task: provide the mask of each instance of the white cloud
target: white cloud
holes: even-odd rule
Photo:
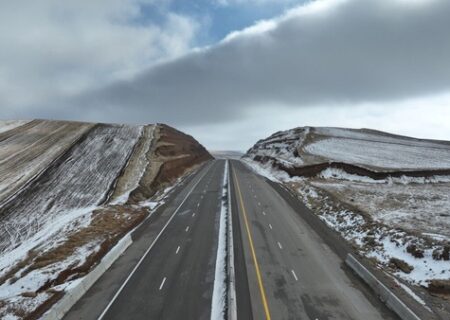
[[[249,5],[264,5],[272,3],[280,4],[281,3],[293,3],[299,0],[215,0],[216,3],[221,6],[228,6]]]
[[[292,110],[330,104],[337,105],[356,105],[367,102],[380,104],[450,91],[450,38],[447,33],[450,28],[450,2],[446,0],[435,0],[428,3],[408,3],[402,0],[322,0],[294,9],[283,16],[235,33],[217,45],[190,53],[177,59],[149,68],[130,81],[119,81],[103,88],[82,94],[69,103],[70,109],[90,117],[113,121],[142,121],[143,115],[153,120],[178,124],[199,124],[205,122],[222,122],[242,117],[247,109],[269,105],[290,106]],[[67,109],[59,108],[61,115],[67,115]]]
[[[328,125],[352,127],[369,127],[422,137],[450,138],[450,133],[444,120],[449,118],[450,100],[450,36],[450,0],[415,1],[397,0],[320,0],[298,7],[277,18],[264,21],[244,30],[233,33],[220,43],[155,65],[127,80],[115,81],[101,88],[83,92],[68,100],[50,98],[46,104],[20,104],[20,115],[111,122],[165,122],[189,130],[210,148],[247,148],[256,140],[280,129],[303,125]],[[90,44],[82,46],[86,52],[66,44],[67,39],[60,40],[68,50],[60,55],[62,66],[68,63],[63,57],[72,53],[77,64],[73,70],[86,70],[88,76],[91,60],[95,67],[92,73],[95,82],[108,81],[140,66],[148,60],[157,59],[167,52],[185,52],[185,41],[176,41],[179,31],[173,37],[170,30],[180,30],[181,26],[160,28],[168,37],[154,35],[142,36],[141,27],[122,23],[134,15],[134,7],[129,7],[126,15],[108,15],[93,33],[95,39],[110,38],[95,36],[98,32],[108,32],[112,23],[112,42],[98,44],[86,30],[80,34],[78,25],[73,26],[78,42]],[[43,78],[16,64],[21,81],[28,76],[52,81],[51,72]],[[54,57],[46,58],[35,44],[39,59],[54,67]],[[156,44],[156,55],[148,48],[150,57],[140,60],[149,43]],[[54,70],[37,63],[37,70],[44,73]],[[181,17],[178,23],[190,26],[189,20]],[[189,32],[178,37],[185,39],[191,37]],[[0,84],[0,90],[8,86],[9,81]],[[130,39],[128,31],[140,35]],[[41,84],[46,88],[59,82]],[[169,27],[178,24],[167,19]],[[95,27],[96,18],[91,20],[91,27]],[[124,36],[116,37],[123,28]],[[143,41],[151,38],[156,37],[157,41]],[[31,67],[36,67],[36,61],[31,61]],[[21,50],[13,50],[19,57]],[[27,60],[20,58],[22,63],[27,64]],[[101,66],[106,61],[105,72]],[[41,92],[30,85],[34,92]]]
[[[102,86],[109,82],[129,77],[141,70],[161,60],[181,55],[189,49],[198,25],[187,17],[168,12],[160,25],[137,22],[142,18],[141,5],[144,1],[136,0],[92,0],[88,1],[70,0],[45,0],[37,1],[17,0],[13,1],[3,0],[0,4],[0,95],[3,99],[2,104],[10,108],[36,104],[45,99],[51,99],[57,95],[78,93],[89,88]],[[152,0],[163,5],[166,0]]]
[[[184,130],[190,133],[211,150],[236,150],[245,151],[260,139],[267,137],[277,131],[302,126],[325,126],[351,128],[368,128],[386,131],[391,133],[422,138],[444,140],[450,140],[450,127],[447,122],[450,117],[450,93],[431,97],[426,97],[415,99],[410,99],[400,102],[382,103],[367,103],[355,105],[325,105],[308,108],[294,109],[290,106],[276,105],[269,105],[248,109],[242,118],[227,122],[210,124],[207,123],[193,126],[180,126]]]

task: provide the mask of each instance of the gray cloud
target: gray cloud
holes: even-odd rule
[[[445,0],[424,1],[386,0],[327,0],[314,2],[291,11],[279,19],[268,21],[232,35],[216,46],[195,52],[178,59],[152,67],[131,80],[120,81],[106,87],[83,94],[70,101],[70,111],[66,108],[57,108],[62,115],[84,114],[88,118],[94,117],[110,121],[127,121],[134,122],[163,121],[178,125],[192,125],[208,122],[232,121],[248,115],[248,111],[259,106],[281,105],[295,107],[334,104],[354,104],[390,101],[444,92],[450,90],[450,18],[450,2]]]
[[[120,79],[128,78],[157,61],[182,55],[189,50],[199,24],[188,17],[167,10],[163,7],[167,0],[92,0],[88,1],[70,0],[44,0],[36,1],[18,0],[14,1],[0,0],[0,96],[3,100],[0,109],[0,117],[20,116],[28,118],[34,116],[42,117],[51,111],[51,106],[57,107],[58,113],[64,117],[77,117],[76,110],[63,109],[57,97],[78,94],[92,88],[102,86]],[[161,8],[161,21],[137,23],[146,17],[140,8],[149,2]]]

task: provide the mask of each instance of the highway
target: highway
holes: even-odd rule
[[[239,305],[239,301],[250,298],[251,310],[254,319],[371,319],[397,319],[394,315],[375,299],[342,269],[342,261],[308,225],[280,194],[276,192],[264,178],[254,173],[239,161],[231,161],[231,174],[234,194],[233,213],[234,230],[240,230],[242,244],[239,249],[244,251],[245,263],[239,263],[246,266],[247,282],[241,289],[237,280],[237,306],[238,316],[242,312],[249,315],[248,303]],[[308,210],[305,208],[295,208],[299,210]]]
[[[234,261],[238,319],[397,319],[359,281],[344,269],[342,261],[309,226],[301,217],[298,210],[308,210],[303,207],[295,208],[262,177],[254,173],[238,160],[230,160],[231,208],[233,225]],[[215,160],[206,164],[178,189],[165,208],[145,221],[133,236],[133,244],[69,312],[63,319],[210,319],[216,260],[222,188],[225,160]]]
[[[203,319],[210,319],[211,303],[216,261],[221,193],[225,160],[207,163],[172,201],[173,203],[164,209],[161,215],[145,223],[133,236],[135,243],[118,262],[119,266],[108,271],[68,313],[65,319]],[[138,263],[140,265],[135,269],[130,268]]]

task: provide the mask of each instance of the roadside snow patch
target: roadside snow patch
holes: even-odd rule
[[[227,288],[226,278],[227,276],[227,257],[226,230],[228,210],[228,203],[227,199],[228,187],[228,159],[225,164],[222,188],[222,195],[220,215],[220,222],[218,238],[217,259],[216,257],[215,276],[211,310],[211,320],[216,320],[225,319]]]

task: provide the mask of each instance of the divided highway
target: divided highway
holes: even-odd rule
[[[342,261],[302,219],[297,208],[292,208],[284,198],[263,178],[255,174],[239,161],[231,160],[229,165],[233,229],[234,257],[237,310],[237,319],[397,319],[357,281],[342,268]],[[177,193],[163,210],[149,217],[133,236],[133,244],[70,311],[64,319],[210,319],[217,251],[223,176],[225,168],[225,160],[216,160],[206,164],[181,187],[177,188]]]

